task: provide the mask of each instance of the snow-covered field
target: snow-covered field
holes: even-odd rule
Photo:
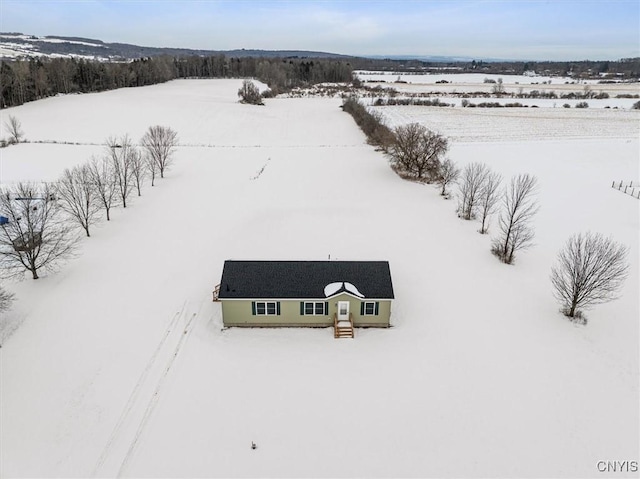
[[[490,237],[477,234],[478,224],[457,219],[454,200],[442,200],[435,188],[402,181],[390,169],[383,155],[369,146],[350,116],[340,111],[338,99],[271,99],[263,108],[238,104],[236,80],[186,80],[148,87],[47,99],[1,112],[19,117],[28,139],[66,141],[84,145],[21,144],[0,150],[0,182],[55,177],[63,168],[88,159],[107,136],[127,133],[138,139],[150,124],[168,125],[178,131],[182,144],[170,175],[98,227],[90,239],[83,240],[80,255],[57,272],[39,280],[3,284],[18,297],[11,312],[2,317],[3,339],[0,351],[0,476],[5,477],[560,477],[607,477],[598,471],[598,461],[637,461],[639,447],[639,201],[610,188],[612,180],[640,180],[637,112],[570,112],[559,109],[525,109],[517,113],[430,107],[411,119],[382,108],[394,124],[418,119],[452,137],[450,157],[461,165],[482,160],[506,177],[523,171],[537,175],[540,183],[536,246],[518,256],[514,266],[501,265],[489,252]],[[327,329],[223,330],[219,305],[210,301],[225,259],[326,259],[390,260],[396,296],[390,330],[357,330],[355,340],[335,340]],[[631,270],[620,299],[589,311],[587,327],[569,323],[560,313],[551,293],[549,271],[557,252],[571,233],[589,230],[602,232],[628,245]]]
[[[413,122],[422,123],[430,129],[458,141],[482,142],[487,141],[610,138],[628,139],[637,138],[640,124],[640,112],[608,109],[522,108],[461,108],[414,106],[402,106],[368,107],[381,113],[387,125],[391,127]]]
[[[616,99],[616,95],[640,95],[640,84],[633,82],[600,83],[596,80],[578,80],[569,78],[541,76],[505,75],[474,73],[457,74],[453,73],[431,74],[410,74],[386,72],[356,72],[357,77],[368,85],[373,87],[392,88],[401,93],[418,94],[416,93],[434,92],[444,95],[465,92],[477,92],[492,93],[496,83],[486,83],[485,79],[495,82],[502,79],[505,93],[509,95],[528,94],[534,91],[545,93],[553,92],[559,97],[568,93],[583,94],[587,91],[594,94],[607,93],[613,101],[602,103],[612,108],[619,104],[620,99]],[[554,100],[559,106],[566,102],[573,106],[574,102],[559,98]],[[635,98],[630,102],[628,100],[621,103],[628,107],[639,99]],[[596,106],[600,102],[589,98],[590,105],[595,101]],[[518,99],[509,99],[509,101],[522,101]],[[486,99],[483,101],[496,101]],[[538,105],[543,106],[539,101]]]
[[[462,84],[477,84],[482,83],[486,79],[496,81],[500,78],[507,85],[513,85],[520,84],[524,85],[535,84],[540,84],[549,82],[557,84],[576,82],[578,80],[568,77],[555,77],[543,75],[505,75],[482,73],[453,73],[444,71],[441,73],[423,73],[389,72],[359,70],[354,73],[363,81],[395,82],[398,81],[419,84],[435,84],[444,80],[451,83]],[[590,84],[595,84],[596,80],[587,80],[586,82]]]

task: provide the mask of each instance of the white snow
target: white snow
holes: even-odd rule
[[[492,87],[500,78],[504,85],[536,85],[540,88],[553,88],[562,85],[572,84],[577,90],[585,85],[598,85],[599,80],[585,79],[577,79],[570,77],[563,77],[544,75],[517,75],[486,73],[422,73],[388,72],[359,70],[354,72],[363,81],[383,82],[388,83],[402,82],[426,85],[434,85],[438,82],[444,81],[457,84],[477,85],[482,84]]]
[[[410,106],[385,106],[383,107],[368,107],[382,113],[385,123],[391,127],[413,122],[423,123],[429,128],[457,141],[470,141],[474,142],[532,140],[611,138],[627,139],[636,138],[640,125],[640,110],[540,108],[473,108]]]
[[[356,286],[355,287],[352,283],[346,282],[344,284],[345,290],[359,297],[364,298],[364,295],[358,290]]]
[[[38,37],[36,41],[51,43],[64,43],[81,45],[90,46],[94,47],[107,48],[107,46],[103,44],[99,43],[95,43],[75,40],[63,39],[59,38],[43,37]]]
[[[179,131],[181,145],[169,175],[97,227],[75,259],[38,281],[3,282],[18,297],[12,310],[3,316],[0,356],[0,476],[5,477],[338,477],[595,477],[599,460],[637,460],[639,423],[639,201],[610,187],[613,180],[639,180],[637,116],[588,114],[567,118],[563,109],[526,109],[517,117],[459,108],[433,108],[419,119],[453,137],[449,156],[460,165],[482,160],[506,177],[523,171],[537,175],[540,185],[535,247],[518,255],[515,266],[502,265],[489,253],[490,237],[477,234],[478,222],[463,222],[455,216],[455,200],[442,200],[437,189],[400,180],[390,169],[384,156],[366,143],[362,133],[334,99],[271,99],[262,108],[237,103],[240,80],[186,80],[148,87],[50,98],[5,111],[21,119],[27,139],[88,143],[84,145],[21,144],[0,150],[0,180],[53,179],[58,171],[98,154],[106,136],[127,133],[138,139],[149,125],[167,125]],[[390,260],[395,292],[390,330],[361,329],[353,341],[335,340],[331,329],[222,329],[220,306],[210,298],[226,258],[318,260],[329,253],[346,260]],[[569,323],[560,313],[551,292],[549,272],[559,248],[573,232],[600,231],[629,246],[630,274],[618,300],[589,310],[587,327]],[[270,157],[269,165],[258,178],[250,180]]]
[[[364,298],[364,294],[360,293],[356,286],[351,283],[347,282],[336,282],[328,284],[326,287],[325,285],[324,292],[326,298],[332,296],[344,288],[347,291],[354,295],[359,297]]]
[[[485,79],[495,82],[502,78],[504,85],[540,85],[551,82],[552,86],[567,83],[579,83],[588,84],[597,83],[597,80],[576,80],[570,77],[559,77],[540,75],[533,76],[527,75],[494,74],[484,73],[435,73],[429,74],[398,72],[357,71],[355,73],[362,81],[401,82],[420,84],[436,84],[436,82],[444,80],[451,83],[476,85],[484,83]],[[486,85],[493,86],[493,83],[486,83]]]
[[[324,291],[325,297],[329,297],[333,295],[342,289],[343,285],[343,282],[333,282],[324,287]]]
[[[37,57],[60,58],[73,58],[104,61],[109,59],[105,57],[97,57],[94,55],[72,54],[43,53],[39,51],[37,45],[28,42],[64,43],[90,46],[108,49],[107,45],[75,40],[68,40],[57,38],[38,37],[26,35],[10,35],[5,34],[0,36],[0,57],[12,58],[21,57]],[[25,40],[27,42],[11,42],[15,39]]]
[[[440,95],[441,100],[450,102],[447,96],[465,92],[472,93],[481,92],[485,94],[493,92],[496,83],[485,83],[485,79],[495,81],[502,78],[504,91],[508,95],[502,99],[511,102],[523,100],[514,97],[522,93],[529,94],[536,91],[543,93],[553,92],[559,97],[571,93],[582,95],[586,93],[595,95],[606,92],[612,100],[620,100],[614,97],[621,95],[640,95],[640,83],[633,82],[599,83],[599,80],[574,80],[570,78],[548,77],[535,77],[512,75],[494,75],[478,73],[460,73],[418,75],[410,74],[374,72],[365,73],[360,72],[356,75],[370,87],[383,89],[393,89],[402,94],[436,93]],[[553,101],[559,106],[566,102],[573,106],[573,101],[559,98]],[[587,99],[590,106],[594,100],[597,105],[602,100]],[[494,98],[487,98],[483,101],[501,101]],[[639,100],[636,96],[632,103],[624,102],[626,106]],[[614,106],[616,102],[604,104]],[[395,83],[399,79],[401,83]],[[444,81],[447,83],[435,83]]]

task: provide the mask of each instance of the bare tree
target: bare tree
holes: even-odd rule
[[[509,264],[513,262],[515,252],[530,246],[534,236],[534,231],[531,224],[533,218],[539,209],[536,199],[537,185],[537,178],[528,174],[521,174],[512,178],[503,195],[503,208],[499,218],[500,236],[494,239],[492,245],[492,252],[505,263]]]
[[[394,130],[395,138],[390,148],[391,161],[393,169],[400,174],[420,180],[425,180],[429,181],[437,178],[442,158],[448,150],[448,139],[430,130],[418,123],[399,126]]]
[[[133,188],[132,155],[132,151],[134,148],[128,135],[125,135],[118,139],[112,137],[108,138],[106,143],[108,153],[111,163],[113,178],[123,208],[127,208],[127,200]]]
[[[149,156],[156,164],[157,170],[160,174],[160,178],[164,178],[164,173],[172,165],[172,155],[178,143],[177,133],[169,127],[159,126],[150,127],[142,138],[141,143],[146,150]]]
[[[92,177],[91,166],[88,164],[84,164],[70,169],[65,169],[62,176],[58,181],[56,185],[56,192],[57,196],[60,201],[60,207],[75,221],[84,229],[87,237],[90,237],[90,226],[94,224],[98,221],[101,208],[100,200],[97,195],[96,190],[92,182]]]
[[[146,151],[143,155],[143,159],[145,166],[146,173],[150,177],[151,181],[152,188],[155,184],[155,180],[157,176],[158,170],[158,166],[154,158]]]
[[[455,182],[459,178],[460,171],[452,160],[446,158],[441,164],[439,169],[438,182],[442,187],[440,195],[444,197],[447,193],[445,188],[451,183]]]
[[[264,105],[259,89],[251,80],[244,79],[241,87],[238,91],[238,95],[241,103],[245,103],[257,105]]]
[[[112,169],[112,165],[109,157],[102,157],[101,159],[93,158],[89,164],[91,183],[99,202],[106,213],[106,219],[110,222],[110,212],[111,208],[117,205],[117,187]]]
[[[142,154],[137,148],[133,147],[130,154],[131,173],[133,181],[137,190],[138,196],[141,196],[141,187],[145,180],[147,176],[148,172],[147,167],[144,156]]]
[[[488,167],[482,163],[474,162],[469,164],[463,169],[459,184],[459,198],[458,213],[460,217],[466,220],[470,220],[474,218],[481,196],[483,186],[489,173]]]
[[[552,268],[551,279],[554,290],[554,296],[561,302],[563,314],[571,318],[581,315],[579,309],[606,302],[616,299],[616,294],[627,277],[629,266],[626,260],[627,256],[627,248],[598,233],[594,234],[589,232],[584,234],[576,234],[570,237],[562,250],[558,253],[557,264]]]
[[[5,122],[5,128],[10,137],[9,139],[9,143],[14,144],[20,142],[23,137],[24,133],[22,129],[21,121],[16,117],[10,114]]]
[[[495,211],[500,195],[500,187],[502,179],[501,175],[493,171],[489,170],[483,183],[480,193],[478,208],[480,213],[482,223],[480,231],[481,234],[486,234],[488,231],[488,227],[487,220]]]
[[[502,78],[498,78],[496,83],[493,85],[492,89],[492,93],[497,94],[495,95],[500,96],[505,93],[505,89]]]
[[[64,260],[72,256],[78,239],[75,229],[61,211],[56,199],[54,188],[48,184],[18,183],[13,186],[0,188],[0,212],[6,219],[0,227],[0,259],[8,276],[20,275],[29,270],[34,279],[39,279],[39,270],[53,270]]]

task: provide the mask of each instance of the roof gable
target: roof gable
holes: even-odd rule
[[[319,299],[333,296],[339,292],[359,293],[363,298],[382,299],[393,299],[394,295],[388,261],[239,261],[229,260],[224,263],[219,299]]]

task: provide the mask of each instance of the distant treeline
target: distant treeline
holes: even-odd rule
[[[613,61],[492,61],[473,60],[466,62],[453,61],[449,62],[431,62],[415,60],[379,60],[355,58],[350,61],[356,70],[370,70],[394,72],[409,74],[440,73],[465,73],[506,74],[519,75],[533,71],[540,75],[559,76],[569,76],[579,79],[602,79],[631,80],[640,78],[640,58],[629,58]]]
[[[284,92],[296,87],[302,87],[325,82],[351,82],[353,70],[375,70],[412,73],[451,73],[520,74],[529,71],[547,75],[570,75],[575,78],[597,78],[606,81],[637,79],[640,75],[640,58],[598,62],[590,61],[568,62],[486,62],[480,61],[443,63],[412,60],[371,59],[352,57],[347,59],[325,58],[315,58],[229,57],[224,55],[206,56],[174,56],[165,55],[137,59],[127,62],[108,62],[69,58],[38,58],[10,61],[0,61],[0,109],[59,94],[96,92],[126,87],[134,87],[160,83],[179,78],[256,78],[268,84],[273,94]]]
[[[332,59],[281,59],[248,57],[242,58],[231,58],[221,55],[205,57],[177,57],[163,56],[134,60],[130,62],[103,62],[80,59],[57,58],[51,59],[35,59],[0,62],[0,108],[5,108],[59,94],[97,92],[126,87],[132,87],[156,84],[179,78],[234,78],[255,77],[268,84],[274,94],[297,87],[325,82],[349,82],[352,78],[352,68],[349,62]]]

